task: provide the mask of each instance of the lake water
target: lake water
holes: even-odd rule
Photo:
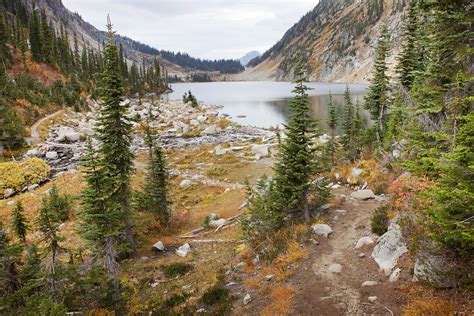
[[[206,104],[219,105],[224,106],[219,112],[230,115],[233,121],[243,125],[252,125],[266,128],[275,127],[288,121],[288,104],[292,97],[293,84],[288,82],[210,82],[208,83],[180,83],[172,84],[173,92],[166,96],[172,99],[181,99],[184,93],[190,90],[195,97]],[[307,85],[313,89],[307,92],[310,96],[311,110],[312,116],[318,120],[321,128],[325,131],[327,118],[329,93],[333,94],[333,99],[338,111],[342,114],[343,104],[343,94],[347,84],[329,83],[310,83]],[[362,103],[364,94],[366,93],[367,85],[357,84],[349,84],[353,100]],[[368,114],[364,110],[362,116],[368,120]]]

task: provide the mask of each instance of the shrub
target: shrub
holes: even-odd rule
[[[163,271],[166,277],[170,278],[180,276],[185,274],[193,269],[193,265],[186,263],[173,263],[166,265],[162,265],[161,268]]]
[[[50,190],[49,195],[44,197],[42,201],[42,206],[50,210],[50,212],[59,218],[60,221],[65,221],[68,219],[72,206],[72,200],[70,196],[66,195],[61,195],[55,185],[53,185]]]
[[[10,162],[0,163],[0,194],[5,190],[10,188],[16,191],[20,190],[26,186],[34,184],[38,184],[42,182],[49,176],[50,170],[49,166],[43,161],[37,158],[33,158],[20,163],[16,162]]]
[[[371,222],[372,232],[380,236],[384,234],[388,229],[389,221],[388,215],[389,207],[388,205],[384,205],[375,209]]]
[[[206,291],[199,300],[199,303],[206,305],[210,310],[211,308],[210,315],[227,315],[230,313],[232,306],[232,301],[230,295],[230,291],[222,284],[222,280],[215,285],[208,289]]]

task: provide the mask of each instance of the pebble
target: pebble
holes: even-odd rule
[[[252,299],[250,295],[251,294],[246,294],[243,300],[243,304],[246,305],[250,303]]]

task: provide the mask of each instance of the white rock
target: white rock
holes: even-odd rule
[[[185,243],[185,244],[181,246],[176,250],[176,254],[181,257],[186,257],[189,252],[191,251],[191,247],[190,247],[189,243]]]
[[[392,220],[390,224],[386,233],[381,236],[378,243],[374,248],[371,256],[379,266],[380,270],[384,272],[388,276],[390,275],[392,270],[397,263],[398,258],[408,251],[408,250],[403,238],[400,226],[396,222],[395,220]]]
[[[197,120],[192,119],[194,120],[190,120],[190,124],[193,126],[197,127],[200,126],[200,122]]]
[[[36,157],[40,155],[40,153],[38,149],[34,148],[35,149],[31,149],[25,154],[29,157]]]
[[[65,142],[63,141],[75,142],[79,141],[80,137],[80,133],[75,132],[73,128],[65,126],[60,126],[60,127],[57,131],[57,135],[58,135],[55,139],[56,142]]]
[[[361,253],[357,256],[359,256],[359,258],[364,258],[365,257],[365,253]]]
[[[185,188],[190,187],[192,185],[192,181],[187,179],[183,180],[180,184],[180,187]]]
[[[341,273],[342,271],[342,265],[335,263],[330,265],[329,266],[328,270],[332,273]]]
[[[375,195],[372,190],[368,189],[364,189],[366,190],[360,190],[352,192],[351,195],[354,198],[358,200],[362,200],[375,199],[376,196]]]
[[[153,248],[154,248],[160,251],[164,251],[165,249],[165,247],[162,241],[160,241],[156,242],[153,246]]]
[[[58,153],[55,151],[50,151],[48,152],[47,152],[45,156],[47,158],[45,159],[53,160],[58,158]]]
[[[40,186],[38,184],[34,184],[29,186],[28,187],[28,191],[32,191],[38,188]]]
[[[269,282],[270,281],[274,278],[274,275],[266,275],[264,278],[265,280]]]
[[[197,117],[197,120],[202,123],[206,121],[207,121],[208,117],[205,115],[201,115]]]
[[[352,168],[352,169],[351,173],[353,177],[357,177],[362,174],[363,170],[359,168]]]
[[[246,294],[243,300],[243,304],[246,305],[250,303],[252,299],[250,295],[251,294]]]
[[[370,245],[374,243],[373,239],[369,236],[364,236],[366,237],[361,237],[356,244],[355,249],[359,249],[366,245]]]
[[[335,212],[341,214],[342,215],[346,215],[347,211],[346,210],[338,209],[340,210],[335,210]]]
[[[13,200],[9,201],[7,203],[8,206],[13,206],[15,203],[15,201]]]
[[[251,149],[252,154],[253,154],[262,158],[264,157],[268,157],[270,155],[269,146],[270,145],[262,144],[256,144],[258,145],[253,145]]]
[[[397,159],[400,158],[401,154],[401,151],[397,149],[396,149],[392,151],[392,154],[393,158]]]
[[[315,224],[311,226],[312,229],[315,234],[323,236],[327,238],[329,234],[331,234],[333,231],[331,227],[329,225],[325,224]]]
[[[399,279],[401,270],[400,268],[396,268],[391,274],[389,278],[389,282],[395,282]]]
[[[378,282],[376,281],[367,281],[363,282],[361,286],[364,287],[368,287],[378,285]]]
[[[221,218],[223,219],[214,220],[210,221],[210,226],[215,227],[219,227],[223,226],[226,222],[226,219],[225,219]]]
[[[202,134],[209,135],[214,135],[218,133],[218,131],[217,126],[213,125],[212,125],[210,126],[209,126],[205,129],[203,130]]]
[[[220,144],[219,146],[216,146],[214,151],[215,155],[224,155],[229,151],[226,149],[221,148]]]
[[[335,184],[330,187],[333,189],[337,189],[341,187],[341,185],[337,184]]]
[[[377,296],[369,296],[368,299],[369,302],[373,303],[377,300]]]

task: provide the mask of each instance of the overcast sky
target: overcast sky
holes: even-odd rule
[[[255,49],[262,53],[278,41],[287,29],[295,23],[307,12],[314,8],[319,0],[63,0],[64,5],[73,12],[78,12],[85,20],[101,30],[105,29],[107,12],[111,15],[112,22],[116,31],[121,34],[159,49],[186,52],[195,57],[215,59],[220,58],[239,58],[246,53]]]

